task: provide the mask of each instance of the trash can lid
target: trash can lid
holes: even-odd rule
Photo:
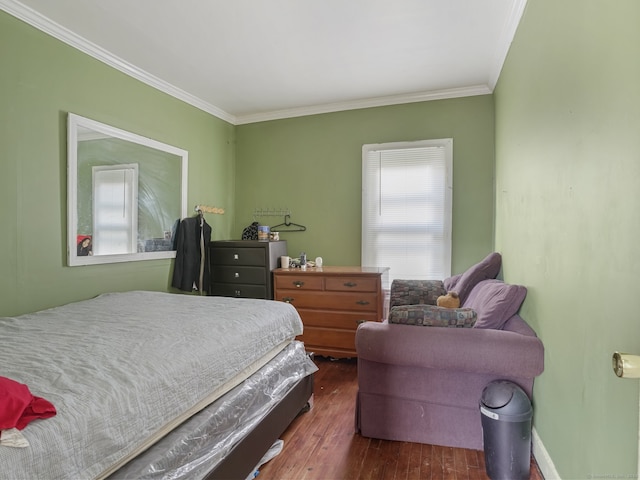
[[[519,416],[523,414],[526,416],[530,416],[532,412],[531,404],[529,399],[525,392],[517,385],[511,382],[499,380],[489,383],[484,389],[481,398],[481,403],[483,407],[495,410],[502,409],[498,412],[502,415],[514,415]]]
[[[513,384],[505,381],[493,381],[484,388],[481,399],[484,406],[491,408],[502,408],[512,399],[514,392]]]

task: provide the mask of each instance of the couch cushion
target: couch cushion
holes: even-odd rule
[[[390,308],[399,305],[409,305],[424,304],[435,305],[438,297],[446,294],[442,281],[438,280],[412,280],[394,279],[391,286],[390,299]]]
[[[456,327],[461,327],[468,328],[473,327],[476,322],[477,314],[473,309],[467,308],[457,308],[455,309],[440,307],[432,305],[421,304],[417,305],[396,306],[391,308],[388,322],[392,323],[423,326]]]
[[[461,304],[465,303],[467,298],[474,287],[481,281],[489,279],[494,279],[499,273],[501,265],[501,255],[496,252],[490,254],[477,264],[471,267],[465,272],[461,276],[452,289],[457,292],[460,298]]]
[[[473,289],[464,305],[465,308],[473,308],[477,313],[477,320],[475,324],[475,328],[479,328],[496,329],[501,330],[506,322],[517,313],[526,296],[527,290],[525,286],[507,284],[499,280],[483,280]]]

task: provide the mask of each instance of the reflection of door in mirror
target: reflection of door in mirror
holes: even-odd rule
[[[96,166],[92,167],[92,177],[93,233],[93,255],[108,255],[128,253],[137,252],[138,211],[138,164],[133,164]]]

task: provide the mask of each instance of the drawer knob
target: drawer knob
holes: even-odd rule
[[[239,290],[235,290],[234,292],[236,297],[240,297],[241,295],[241,291]]]
[[[369,305],[370,302],[365,300],[360,300],[356,302],[356,304],[361,305]]]
[[[240,275],[239,272],[235,272],[234,276],[235,278],[239,278]]]
[[[351,288],[357,286],[357,283],[351,282],[347,282],[343,284],[346,288],[347,287]]]
[[[239,256],[237,253],[233,255],[234,259],[235,260],[239,260]]]
[[[293,297],[283,297],[283,302],[288,303],[292,303],[294,299]]]
[[[294,281],[293,283],[296,288],[301,288],[304,284],[304,282],[302,281]]]

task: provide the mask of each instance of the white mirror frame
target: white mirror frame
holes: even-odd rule
[[[91,130],[105,136],[116,138],[131,142],[180,157],[181,164],[180,193],[180,219],[187,217],[188,151],[98,122],[69,112],[68,117],[68,150],[67,167],[68,171],[67,194],[68,205],[67,218],[68,228],[67,257],[69,266],[77,266],[159,259],[175,258],[176,252],[172,250],[101,255],[77,256],[78,216],[78,138],[79,132],[86,129]],[[131,163],[131,159],[123,159],[123,163]]]

